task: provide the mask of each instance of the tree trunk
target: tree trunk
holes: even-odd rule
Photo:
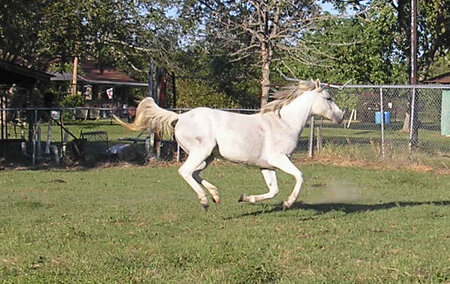
[[[410,131],[410,115],[409,111],[405,113],[405,117],[402,130],[400,131],[407,133],[411,132]]]
[[[269,96],[269,94],[270,86],[269,88],[270,82],[270,65],[269,63],[265,63],[263,64],[262,73],[262,78],[261,83],[262,87],[261,100],[261,108],[265,106],[267,104]]]
[[[262,65],[262,77],[261,84],[262,88],[261,99],[261,108],[264,107],[267,103],[269,98],[270,82],[270,72],[271,56],[271,52],[270,48],[267,44],[263,44],[261,49]]]

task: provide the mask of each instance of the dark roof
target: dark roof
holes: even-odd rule
[[[450,84],[450,72],[448,72],[443,74],[442,74],[426,80],[423,82],[427,83],[431,83],[446,84]]]
[[[94,62],[82,62],[80,65],[81,70],[83,75],[78,75],[77,80],[90,84],[113,85],[120,85],[142,87],[146,87],[148,83],[141,83],[131,78],[125,74],[111,67],[107,67],[99,69]],[[54,81],[72,81],[72,72],[55,72],[52,73],[55,77],[50,80]]]
[[[0,61],[0,84],[12,84],[31,85],[39,81],[50,81],[52,75],[44,72],[20,66],[16,64]]]
[[[85,74],[84,78],[88,80],[95,81],[106,81],[125,82],[129,82],[136,83],[136,81],[123,73],[113,68],[109,67],[100,69],[92,62],[85,62],[80,66]]]

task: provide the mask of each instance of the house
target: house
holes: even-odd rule
[[[132,93],[136,88],[140,89],[140,92],[144,93],[148,87],[147,83],[138,82],[122,72],[111,67],[99,67],[94,61],[81,61],[80,66],[79,73],[77,77],[78,93],[84,95],[85,107],[101,107],[110,108],[117,107],[122,108],[133,102],[132,101]],[[52,72],[53,76],[50,81],[57,83],[60,82],[71,83],[72,79],[72,72]]]
[[[438,84],[450,84],[450,72],[447,72],[442,74],[426,80],[424,81],[425,83]]]

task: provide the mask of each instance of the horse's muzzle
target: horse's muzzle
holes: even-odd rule
[[[344,118],[344,114],[341,110],[340,112],[336,114],[337,115],[333,118],[332,122],[333,120],[333,123],[337,124],[341,124]]]

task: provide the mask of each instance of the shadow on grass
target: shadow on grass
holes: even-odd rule
[[[346,214],[384,210],[394,208],[410,207],[426,205],[441,206],[450,206],[450,201],[429,201],[425,202],[391,202],[379,204],[360,204],[338,203],[303,204],[299,202],[294,204],[289,210],[315,210],[318,214],[322,214],[327,213],[333,211],[337,211],[342,212]],[[283,211],[281,204],[272,208],[265,207],[265,209],[232,217],[226,218],[227,219],[233,219],[242,217],[255,216],[266,214],[274,213]]]

